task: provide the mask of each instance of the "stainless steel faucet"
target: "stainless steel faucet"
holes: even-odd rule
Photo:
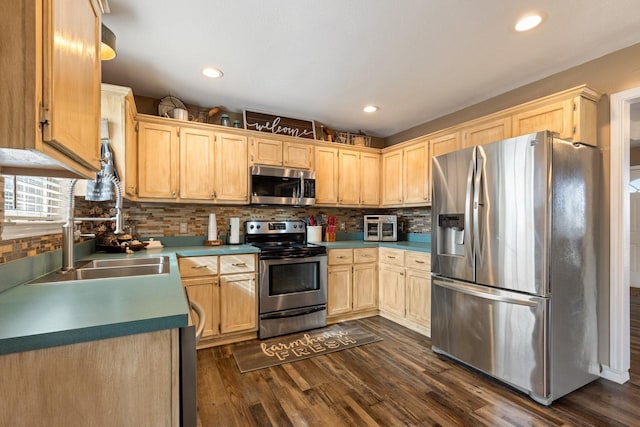
[[[70,271],[75,269],[74,264],[74,221],[115,221],[116,227],[114,234],[124,234],[124,217],[122,211],[122,191],[120,182],[114,175],[103,175],[103,178],[113,183],[116,190],[116,212],[114,217],[106,218],[83,217],[79,218],[74,218],[74,210],[75,206],[74,193],[75,186],[78,180],[76,179],[72,180],[69,189],[69,195],[68,209],[65,223],[62,228],[62,271]]]

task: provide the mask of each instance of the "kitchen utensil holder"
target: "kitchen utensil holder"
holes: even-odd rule
[[[313,243],[322,242],[322,226],[307,226],[307,242],[309,243]]]

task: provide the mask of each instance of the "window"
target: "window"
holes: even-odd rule
[[[2,240],[16,238],[49,234],[61,232],[61,224],[65,219],[70,179],[24,176],[4,175],[4,221],[2,231]]]

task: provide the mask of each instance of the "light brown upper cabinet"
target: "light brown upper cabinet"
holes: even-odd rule
[[[382,154],[382,177],[381,181],[382,199],[382,206],[399,206],[402,204],[403,190],[403,179],[402,162],[403,154],[401,149],[399,149]]]
[[[268,138],[252,137],[250,140],[250,160],[252,164],[279,166],[304,169],[311,169],[313,165],[313,145],[306,143],[302,143],[277,140]]]
[[[380,155],[376,152],[372,152],[350,149],[316,146],[315,156],[316,160],[316,204],[347,206],[370,206],[377,207],[379,203]]]
[[[101,97],[101,118],[108,120],[110,145],[114,156],[119,180],[120,180],[125,197],[135,197],[137,193],[137,177],[136,124],[135,120],[136,112],[135,102],[130,88],[106,84],[102,84]]]
[[[580,94],[566,99],[553,100],[537,108],[530,108],[512,115],[513,132],[514,136],[545,130],[549,130],[558,133],[560,138],[592,145],[597,145],[596,122],[597,124],[597,100],[600,96],[587,88],[583,88]]]
[[[380,203],[380,159],[381,157],[379,153],[365,152],[361,152],[360,165],[360,205],[364,207],[377,207]]]
[[[216,136],[215,183],[214,201],[218,203],[241,204],[248,204],[249,200],[248,172],[248,148],[247,137],[239,134],[218,132]]]
[[[360,187],[361,181],[360,172],[361,168],[360,161],[360,152],[353,150],[339,149],[338,162],[339,204],[355,206],[359,205],[360,201]]]
[[[472,147],[498,141],[508,138],[512,136],[511,127],[511,118],[508,116],[493,119],[465,126],[462,129],[463,141],[463,147]]]
[[[455,151],[463,147],[462,146],[460,132],[450,132],[452,133],[447,133],[430,138],[429,142],[431,147],[431,157],[434,157],[443,154]]]
[[[34,1],[4,1],[0,21],[3,33],[0,43],[2,59],[2,78],[0,82],[0,92],[6,101],[0,105],[0,164],[3,168],[3,173],[29,175],[37,175],[93,178],[95,172],[100,169],[100,89],[101,73],[100,54],[100,11],[96,1],[86,0],[77,1],[38,0]],[[11,151],[5,149],[17,149],[21,151]]]
[[[315,146],[315,153],[316,191],[316,204],[327,204],[334,205],[338,203],[338,149],[333,147],[323,146]]]
[[[424,206],[430,203],[430,172],[429,141],[421,137],[405,145],[382,154],[382,206]]]
[[[403,149],[403,206],[415,206],[424,205],[431,202],[430,188],[430,170],[429,145],[428,141],[424,140],[413,144]]]
[[[180,122],[173,120],[140,115],[138,125],[137,150],[137,199],[165,199],[169,201],[195,201],[211,203],[248,204],[249,199],[248,180],[248,145],[246,136],[233,133],[217,132],[205,125],[192,125],[180,126]]]
[[[179,178],[180,184],[180,198],[199,200],[213,200],[216,196],[214,183],[216,166],[214,156],[215,150],[216,136],[214,131],[188,127],[184,127],[180,129],[180,174]]]
[[[179,155],[178,128],[170,124],[163,124],[152,121],[139,120],[138,125],[137,152],[138,160],[137,176],[138,186],[138,198],[143,199],[147,198],[154,199],[177,199],[179,188]]]

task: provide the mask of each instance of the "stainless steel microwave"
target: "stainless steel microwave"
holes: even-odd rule
[[[366,215],[364,218],[364,240],[369,241],[397,241],[397,215]]]
[[[280,205],[303,206],[310,206],[315,204],[315,172],[307,170],[253,165],[250,170],[251,176],[251,195],[250,200],[252,204]]]

